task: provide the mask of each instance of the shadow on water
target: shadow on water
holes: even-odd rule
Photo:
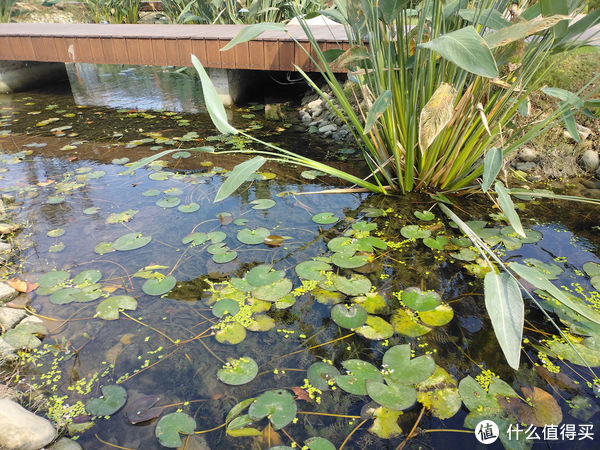
[[[324,183],[303,179],[296,168],[269,168],[270,173],[259,176],[226,201],[213,204],[214,194],[227,175],[227,165],[200,158],[191,165],[202,171],[165,170],[159,165],[122,176],[124,160],[107,164],[115,158],[152,154],[151,146],[199,146],[214,134],[205,116],[132,111],[120,112],[105,108],[78,108],[56,91],[3,98],[1,130],[12,130],[0,142],[7,151],[2,157],[0,186],[3,194],[15,196],[14,220],[27,224],[23,240],[32,244],[22,250],[22,278],[34,282],[54,269],[68,271],[70,278],[89,268],[100,271],[101,298],[90,301],[65,301],[54,295],[66,286],[30,292],[32,308],[46,318],[49,334],[36,354],[39,365],[23,375],[51,399],[50,417],[66,426],[86,449],[107,448],[98,438],[128,448],[161,448],[154,434],[156,420],[132,426],[121,411],[107,418],[96,418],[94,427],[85,432],[90,419],[82,410],[67,410],[65,405],[101,395],[100,386],[117,383],[126,388],[130,404],[144,395],[159,396],[165,413],[179,409],[195,418],[197,431],[220,426],[233,405],[270,389],[303,387],[309,366],[325,359],[340,368],[343,361],[360,358],[380,367],[383,354],[393,345],[410,343],[416,354],[429,354],[457,380],[491,370],[520,393],[520,386],[538,386],[556,397],[564,415],[563,423],[594,423],[598,416],[571,416],[568,401],[578,396],[598,410],[597,401],[579,374],[591,379],[583,367],[554,361],[561,366],[562,384],[539,368],[541,339],[555,332],[540,313],[528,305],[525,337],[535,345],[526,346],[519,372],[507,367],[486,314],[481,281],[474,275],[482,266],[475,258],[467,258],[459,245],[440,251],[425,246],[422,238],[406,238],[405,225],[416,225],[433,236],[460,237],[458,232],[438,217],[426,222],[413,214],[433,207],[430,197],[416,195],[386,198],[362,194],[294,196],[288,193],[326,189]],[[213,311],[212,284],[244,276],[251,267],[270,263],[298,288],[297,264],[315,257],[331,257],[327,244],[350,230],[386,240],[388,249],[375,251],[369,263],[358,268],[385,302],[369,312],[389,320],[402,307],[396,293],[413,286],[436,291],[453,312],[452,321],[411,338],[397,332],[385,339],[367,339],[337,326],[331,316],[332,302],[300,290],[293,305],[281,309],[274,303],[266,314],[275,325],[267,331],[250,331],[237,346],[217,342],[210,328],[219,321]],[[517,245],[501,232],[497,247],[505,262],[531,258],[560,267],[557,283],[595,301],[597,296],[582,271],[583,263],[596,262],[598,210],[557,203],[522,203],[525,226],[542,234],[539,242]],[[457,414],[443,421],[425,413],[408,448],[474,448],[473,434],[432,430],[462,430],[468,411],[464,404]],[[324,436],[339,446],[362,419],[303,414],[284,431],[300,443],[311,436]],[[300,411],[359,416],[369,398],[337,389],[321,393],[320,402],[300,395],[296,402]],[[291,442],[282,430],[266,438],[232,438],[221,429],[196,436],[193,448],[267,448],[268,443]],[[230,387],[216,378],[225,360],[245,355],[254,358],[259,366],[258,377],[246,384]],[[502,228],[484,198],[459,199],[456,209],[464,218],[486,220],[491,228]],[[121,294],[136,298],[137,309],[122,312],[118,321],[96,317],[98,303]],[[356,432],[345,448],[397,448],[403,437],[384,440],[367,431],[370,423]],[[283,239],[273,246],[243,243],[242,229],[258,230],[261,226]],[[164,295],[149,295],[143,287],[150,278],[161,280],[166,276],[175,276],[177,285]],[[152,237],[148,244],[133,250],[115,250],[111,243],[129,234]],[[405,410],[398,422],[405,436],[419,419],[420,404]],[[223,233],[223,239],[215,244],[184,241],[192,233]],[[125,149],[123,143],[142,138],[147,130],[174,142],[168,145],[155,134],[151,142]],[[293,150],[312,145],[289,137],[283,129],[278,136]],[[237,111],[235,119],[249,126],[264,122],[240,115],[260,113],[256,110]],[[238,255],[228,262],[217,262],[220,243]],[[328,212],[337,218],[328,224],[314,223],[314,214]],[[129,72],[102,72],[95,83],[126,76]],[[256,199],[274,199],[274,206],[257,210]],[[162,109],[177,109],[176,105],[157,95]],[[267,124],[255,131],[267,134],[277,125]],[[177,139],[192,131],[199,133],[189,141]],[[572,442],[562,442],[552,448],[575,448]],[[134,93],[123,87],[118,102]],[[42,126],[36,124],[54,117],[61,119]],[[181,164],[181,160],[166,157],[170,165]],[[135,108],[156,107],[157,103],[139,104]],[[262,433],[266,423],[263,419],[256,426]],[[335,269],[341,274],[350,274],[350,269]],[[91,76],[80,72],[82,81]]]

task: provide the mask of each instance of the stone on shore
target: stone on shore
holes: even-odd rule
[[[597,151],[589,149],[583,153],[581,158],[581,162],[583,169],[587,172],[593,172],[597,170],[600,165],[600,158]]]
[[[0,399],[0,448],[4,449],[19,450],[36,450],[42,448],[53,441],[57,435],[56,429],[49,421],[28,411],[12,400],[6,399]]]
[[[0,283],[0,303],[5,303],[10,301],[17,297],[18,293],[15,289],[11,287],[4,283]]]
[[[72,440],[65,437],[62,437],[53,444],[47,448],[50,450],[82,450],[82,446],[78,443]]]

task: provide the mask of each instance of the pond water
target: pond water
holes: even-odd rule
[[[32,307],[49,331],[41,346],[22,356],[22,385],[33,384],[50,399],[49,416],[86,448],[162,448],[160,443],[178,446],[178,430],[213,430],[187,438],[187,448],[266,448],[304,442],[315,435],[329,440],[338,448],[396,448],[416,426],[408,447],[455,448],[476,446],[472,428],[480,419],[493,417],[503,430],[521,421],[540,425],[561,422],[582,431],[581,425],[598,423],[594,376],[558,338],[549,321],[526,299],[525,343],[518,372],[507,365],[486,313],[481,279],[484,263],[428,196],[383,197],[364,194],[299,195],[328,188],[319,175],[297,168],[271,165],[224,202],[214,203],[215,194],[238,159],[195,152],[185,153],[185,149],[210,145],[220,149],[249,149],[249,142],[217,136],[206,115],[175,112],[76,106],[67,88],[0,97],[1,191],[17,201],[6,205],[12,221],[26,224],[19,237],[25,243],[15,277],[41,285],[29,293]],[[526,262],[554,276],[553,283],[596,310],[600,302],[589,276],[598,276],[598,208],[553,202],[519,202],[528,238],[520,240],[483,197],[458,198],[454,209],[463,219],[487,221],[470,224],[506,262]],[[355,160],[352,151],[336,152],[341,145],[311,139],[292,123],[268,123],[258,105],[232,111],[232,122],[278,141],[292,150],[330,158],[336,165]],[[535,294],[556,321],[576,337],[578,349],[594,367],[600,365],[600,345],[594,340],[599,328],[591,321]],[[168,148],[180,148],[160,162],[128,173],[126,163]],[[552,448],[594,448],[593,441],[576,439],[555,441]],[[503,442],[518,449],[547,444],[523,439]],[[240,409],[226,427],[222,425],[233,406],[253,397]],[[123,409],[112,411],[123,393],[124,387],[128,401]],[[379,371],[387,357],[386,384]],[[314,440],[310,448],[332,448]],[[222,369],[230,358],[234,366]]]

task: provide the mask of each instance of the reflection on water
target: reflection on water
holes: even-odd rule
[[[67,63],[66,66],[75,102],[80,105],[101,106],[116,108],[151,110],[163,110],[196,113],[204,110],[201,87],[198,77],[189,75],[189,69],[178,71],[174,68],[165,68],[150,66],[102,65],[83,63]]]

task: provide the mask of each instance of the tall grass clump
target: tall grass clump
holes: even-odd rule
[[[16,5],[17,0],[0,0],[0,23],[4,23],[9,22],[14,9],[15,3]]]
[[[88,0],[83,2],[87,18],[95,23],[105,22],[115,24],[134,24],[138,22],[141,4],[141,0]]]

